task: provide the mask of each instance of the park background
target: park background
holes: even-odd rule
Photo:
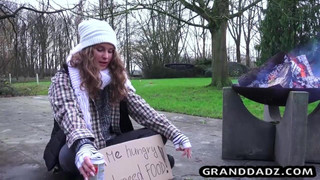
[[[102,19],[108,21],[117,33],[119,44],[118,48],[137,93],[141,96],[157,110],[187,114],[206,117],[222,118],[222,88],[237,82],[237,78],[251,69],[260,66],[272,56],[281,51],[288,52],[293,49],[319,40],[320,25],[320,0],[201,0],[197,1],[175,0],[116,1],[110,0],[88,1],[80,0],[67,4],[60,4],[52,0],[34,2],[12,1],[0,1],[0,21],[1,25],[0,38],[0,74],[1,78],[0,89],[0,96],[46,95],[50,84],[50,78],[63,64],[70,50],[80,40],[77,36],[77,26],[83,19],[92,18]],[[263,105],[251,101],[243,98],[244,103],[253,114],[260,118],[263,114]],[[191,64],[193,68],[189,69],[177,69],[167,68],[171,64]],[[308,106],[310,112],[315,106],[314,102]]]

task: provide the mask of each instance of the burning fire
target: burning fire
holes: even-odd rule
[[[318,68],[320,62],[318,62],[320,57],[320,43],[316,42],[306,46],[303,48],[297,48],[289,53],[285,53],[281,52],[277,54],[271,58],[262,66],[258,69],[253,70],[241,77],[240,77],[238,81],[240,86],[265,88],[272,87],[295,88],[319,88],[320,84],[319,67]],[[303,52],[304,54],[297,55]]]

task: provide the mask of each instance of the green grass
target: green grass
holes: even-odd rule
[[[211,78],[179,78],[175,79],[136,79],[132,80],[132,84],[136,89],[138,94],[144,98],[151,106],[157,110],[163,111],[180,113],[205,117],[218,118],[222,118],[222,91],[208,86],[211,81]],[[28,83],[14,83],[13,85],[19,92],[19,94],[30,95],[47,95],[50,82],[42,82],[38,85],[34,82],[30,82]],[[264,105],[255,102],[242,97],[243,102],[247,108],[252,114],[261,119],[263,118],[263,113]],[[312,112],[319,102],[319,101],[309,104],[308,109],[309,113]],[[280,110],[283,115],[284,107],[281,106]],[[236,82],[236,79],[231,82]]]
[[[195,115],[200,116],[222,118],[222,91],[212,88],[214,87],[207,87],[211,80],[210,78],[180,78],[178,79],[160,79],[138,80],[132,80],[132,83],[136,89],[138,94],[142,96],[151,106],[158,110],[166,111],[171,112],[177,112],[185,114]]]
[[[39,82],[39,86],[36,82],[29,82],[17,83],[13,83],[12,85],[19,93],[19,95],[47,95],[48,93],[48,89],[50,85],[50,82],[48,81],[46,82]]]

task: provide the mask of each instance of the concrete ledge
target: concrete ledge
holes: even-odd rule
[[[230,88],[223,88],[223,119],[222,142],[222,159],[255,160],[274,160],[274,149],[275,129],[275,125],[269,122],[262,121],[251,114],[244,105],[238,94]]]
[[[222,155],[222,159],[261,160],[274,161],[283,166],[303,166],[305,162],[320,163],[320,130],[320,104],[308,117],[308,101],[309,97],[307,92],[299,91],[291,91],[288,97],[283,118],[280,114],[279,107],[265,105],[264,120],[257,119],[247,110],[238,94],[229,87],[223,89],[223,110]]]

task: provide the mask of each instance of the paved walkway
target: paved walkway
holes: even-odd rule
[[[58,180],[67,178],[60,174],[54,174],[46,170],[42,157],[45,146],[49,139],[53,124],[51,108],[46,96],[33,96],[29,97],[0,98],[0,180],[23,180],[27,179],[34,180]],[[182,158],[181,153],[175,151],[171,142],[168,142],[166,146],[167,152],[175,157],[176,163],[173,171],[174,179],[180,180],[190,180],[205,179],[199,175],[199,168],[206,165],[215,166],[235,166],[242,165],[246,166],[265,165],[276,165],[275,163],[264,161],[247,161],[225,160],[221,160],[221,153],[222,121],[218,119],[214,119],[171,113],[162,112],[180,129],[189,137],[193,146],[193,159]],[[316,165],[317,170],[319,175],[319,165]]]

